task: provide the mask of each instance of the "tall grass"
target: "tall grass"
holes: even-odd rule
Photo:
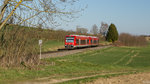
[[[126,46],[147,46],[148,44],[145,38],[146,37],[141,36],[137,36],[126,33],[121,33],[119,37],[119,40]]]
[[[25,29],[18,27],[15,28],[6,26],[6,27],[1,30],[3,31],[0,31],[0,48],[1,52],[0,57],[0,63],[1,61],[0,65],[4,67],[11,67],[26,66],[31,65],[29,66],[37,65],[39,63],[39,59],[37,53],[36,55],[37,48],[35,46],[35,42],[36,40],[31,38],[32,36],[32,32],[26,31]]]

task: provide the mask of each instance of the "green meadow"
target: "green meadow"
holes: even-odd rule
[[[52,79],[70,78],[84,76],[97,75],[94,77],[87,78],[83,79],[80,79],[66,82],[71,84],[73,83],[80,82],[85,82],[90,81],[96,79],[100,77],[107,77],[120,75],[124,74],[128,74],[142,72],[148,72],[150,69],[150,45],[146,47],[112,47],[96,50],[88,50],[84,52],[66,56],[62,57],[53,58],[43,59],[41,60],[44,65],[40,65],[38,66],[38,70],[32,69],[33,70],[25,69],[16,69],[10,68],[12,69],[7,69],[1,68],[0,71],[0,82],[2,83],[8,81],[6,82],[15,81],[33,80],[35,79],[45,77],[49,77]],[[112,75],[106,74],[108,73],[113,73]]]

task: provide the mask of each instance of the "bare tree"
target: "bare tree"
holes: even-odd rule
[[[4,0],[0,2],[4,4],[1,4],[0,9],[0,21],[1,21],[3,17],[7,7],[7,5],[9,1],[10,0]]]
[[[77,33],[86,34],[88,31],[88,29],[84,28],[79,28],[77,25],[76,32]]]
[[[9,30],[10,26],[5,26],[3,30],[0,30],[0,36],[1,40],[0,45],[1,46],[0,48],[4,53],[1,54],[0,59],[1,63],[0,66],[21,66],[19,65],[23,63],[23,65],[29,64],[29,66],[33,64],[38,65],[40,60],[39,59],[39,55],[38,57],[36,48],[37,49],[34,45],[36,40],[30,40],[34,38],[29,38],[30,36],[37,35],[36,37],[37,39],[41,38],[43,38],[38,35],[39,34],[38,32],[26,31],[27,30],[21,27],[23,25],[28,26],[40,28],[50,28],[53,26],[57,26],[62,24],[60,23],[65,21],[68,22],[72,20],[77,17],[75,13],[79,13],[83,9],[79,10],[72,9],[80,5],[78,5],[73,4],[79,0],[38,0],[28,1],[28,2],[24,0],[0,0],[0,29],[7,23],[11,23],[19,25],[21,25],[21,26],[15,26],[15,28]],[[54,33],[55,38],[62,39],[63,39],[63,37],[59,38],[58,37],[57,35],[66,36],[61,34],[62,31],[57,34],[58,33]],[[50,35],[46,36],[48,37],[52,36]]]
[[[96,24],[95,23],[92,27],[91,32],[90,30],[91,33],[96,35],[97,33],[98,35],[98,28]]]
[[[0,14],[0,23],[2,23],[0,28],[2,28],[2,27],[9,19],[13,14],[15,17],[15,23],[19,24],[20,25],[24,23],[24,22],[29,25],[33,26],[37,26],[39,20],[42,21],[43,26],[46,27],[53,26],[57,26],[61,25],[61,23],[65,21],[68,22],[71,20],[74,20],[74,18],[79,17],[75,14],[83,10],[82,8],[78,8],[78,10],[72,9],[78,7],[74,3],[80,0],[34,0],[29,2],[29,0],[19,0],[19,3],[18,0],[1,0],[0,3],[2,3],[0,7],[1,7]]]
[[[109,26],[107,23],[102,22],[101,25],[100,30],[100,34],[104,36],[106,36]]]

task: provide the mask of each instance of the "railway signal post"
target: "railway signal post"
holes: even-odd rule
[[[42,44],[42,40],[39,40],[40,52],[40,60],[41,58],[41,50]]]

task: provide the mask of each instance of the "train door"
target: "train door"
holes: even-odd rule
[[[79,39],[79,45],[81,45],[81,39]]]
[[[86,40],[86,46],[87,44],[87,38]]]

